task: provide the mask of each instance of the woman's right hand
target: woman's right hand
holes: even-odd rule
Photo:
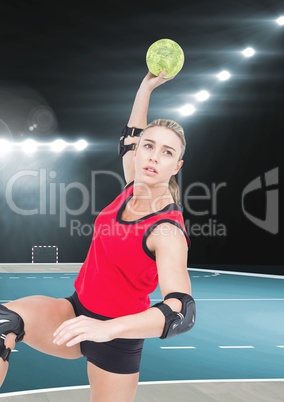
[[[175,76],[169,78],[165,78],[166,73],[167,75],[166,71],[162,71],[158,76],[153,75],[149,70],[147,74],[144,78],[141,83],[141,87],[147,88],[148,90],[152,91],[159,86],[175,78]]]
[[[103,321],[82,315],[63,322],[56,330],[53,335],[54,337],[53,343],[57,345],[61,345],[66,344],[67,348],[78,344],[83,341],[106,342],[111,340],[115,338],[115,325],[113,325],[114,321],[110,320]]]

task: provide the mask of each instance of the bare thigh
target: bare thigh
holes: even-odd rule
[[[129,374],[118,374],[109,372],[102,369],[89,362],[88,363],[88,374],[91,392],[91,402],[132,402],[134,401],[138,383],[139,373]]]
[[[18,313],[22,318],[24,322],[25,335],[22,341],[32,347],[44,353],[68,359],[73,359],[81,357],[80,345],[76,345],[72,347],[60,346],[53,344],[53,332],[59,327],[62,322],[75,317],[75,314],[72,306],[70,302],[64,299],[57,299],[45,296],[29,296],[5,304],[6,307]]]

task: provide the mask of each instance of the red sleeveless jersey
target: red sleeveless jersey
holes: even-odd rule
[[[185,229],[181,208],[174,203],[168,205],[162,210],[134,221],[123,221],[121,217],[127,203],[133,197],[133,182],[126,186],[122,193],[98,215],[95,221],[93,238],[86,258],[75,281],[75,288],[80,301],[84,307],[95,313],[113,318],[141,312],[150,307],[150,301],[149,294],[153,292],[158,284],[158,275],[155,257],[147,247],[146,242],[148,236],[155,227],[165,221],[175,225],[183,231],[189,245],[190,241]]]

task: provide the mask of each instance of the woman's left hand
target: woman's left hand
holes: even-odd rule
[[[112,340],[114,337],[111,336],[111,328],[110,321],[112,320],[103,321],[92,318],[87,317],[82,315],[72,319],[66,321],[61,324],[54,333],[54,338],[53,343],[59,345],[65,344],[69,347],[73,346],[83,341],[87,341],[104,342]]]

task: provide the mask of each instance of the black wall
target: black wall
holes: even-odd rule
[[[179,121],[185,129],[187,144],[184,167],[179,177],[186,226],[191,238],[189,266],[205,266],[284,275],[283,246],[283,225],[281,221],[281,187],[283,182],[283,121],[284,85],[283,28],[276,27],[272,20],[279,16],[281,3],[268,1],[223,1],[214,1],[180,2],[176,6],[155,3],[126,6],[122,5],[111,13],[106,4],[100,12],[86,6],[60,2],[1,2],[1,15],[5,16],[1,24],[0,136],[18,141],[31,137],[44,143],[61,136],[69,142],[84,137],[91,144],[82,154],[67,149],[62,155],[40,150],[34,155],[26,156],[16,150],[6,159],[0,154],[0,263],[30,263],[33,245],[55,245],[59,247],[59,262],[83,262],[90,244],[92,225],[99,211],[121,191],[123,178],[121,162],[117,154],[117,142],[122,128],[127,121],[136,90],[146,71],[145,56],[148,45],[165,36],[176,40],[185,50],[185,65],[176,78],[156,91],[151,98],[149,118],[166,117]],[[208,102],[199,105],[196,115],[186,118],[179,115],[176,108],[192,100],[192,94],[206,88],[213,94]],[[233,71],[232,79],[225,83],[217,83],[214,74],[222,69]],[[242,60],[239,50],[248,45],[256,47],[256,56],[250,60]],[[250,183],[256,183],[255,189],[241,198]],[[37,126],[32,132],[29,126],[35,122]]]

